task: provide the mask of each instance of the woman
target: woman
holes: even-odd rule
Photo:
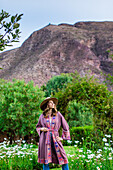
[[[43,111],[43,112],[40,116],[38,122],[36,126],[36,129],[40,137],[39,141],[38,156],[38,162],[42,164],[43,164],[43,170],[49,170],[49,163],[53,163],[62,165],[62,170],[69,170],[68,164],[68,160],[62,144],[61,142],[63,139],[66,140],[70,140],[70,136],[69,127],[67,123],[62,114],[58,111],[57,112],[56,105],[58,104],[58,100],[59,99],[47,97],[40,105],[40,107]],[[63,129],[62,135],[63,136],[59,137],[58,129],[59,131],[60,125]]]

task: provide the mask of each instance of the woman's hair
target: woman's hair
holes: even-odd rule
[[[43,112],[44,117],[47,118],[48,116],[48,114],[47,114],[50,109],[48,106],[48,102],[47,101],[46,106]],[[52,107],[52,115],[50,116],[56,116],[57,112],[56,106],[55,104],[53,109]]]

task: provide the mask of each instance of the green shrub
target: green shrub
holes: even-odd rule
[[[16,80],[16,79],[12,81],[14,82],[6,82],[2,84],[0,84],[0,99],[1,97],[0,104],[0,129],[2,132],[6,131],[9,137],[10,137],[11,143],[15,136],[19,136],[20,139],[23,136],[29,136],[29,137],[36,134],[36,125],[38,121],[38,118],[40,114],[40,110],[39,105],[40,107],[40,102],[42,101],[44,96],[44,92],[41,91],[38,86],[34,86],[33,82],[32,81],[26,84],[24,80]]]
[[[68,113],[67,116],[68,123],[70,128],[78,126],[93,125],[93,115],[89,109],[90,108],[88,108],[84,105],[80,103],[77,103],[76,100],[73,100],[69,102],[67,108]]]
[[[54,97],[58,98],[59,101],[57,109],[65,116],[67,116],[68,112],[67,108],[69,101],[75,100],[80,103],[84,105],[93,113],[94,117],[94,122],[97,127],[101,127],[101,130],[105,131],[111,127],[112,127],[113,117],[113,93],[109,91],[108,91],[107,87],[103,84],[100,84],[93,76],[89,77],[86,75],[85,77],[81,78],[78,74],[74,74],[75,77],[74,77],[72,82],[67,84],[66,88],[56,93],[55,93]]]
[[[85,139],[86,138],[90,136],[91,136],[92,132],[93,132],[94,128],[93,126],[85,126],[83,127],[73,127],[70,129],[70,133],[72,142],[73,145],[75,142],[75,141],[79,141],[79,145],[82,145],[83,143],[83,137]]]
[[[45,90],[45,97],[47,97],[51,95],[52,93],[54,96],[55,92],[57,92],[62,89],[66,87],[68,85],[66,84],[72,81],[72,77],[68,72],[67,74],[61,73],[61,75],[58,75],[51,78],[46,84],[46,86],[42,85],[44,86],[41,87],[44,92]]]
[[[94,150],[103,149],[103,142],[104,144],[103,139],[108,135],[107,143],[108,141],[113,148],[113,144],[109,141],[112,141],[113,139],[113,129],[109,129],[109,130],[105,135],[104,132],[102,130],[98,129],[93,126],[86,126],[82,127],[74,127],[70,128],[71,142],[69,140],[69,142],[65,140],[63,142],[64,145],[78,145],[76,146],[81,147],[85,146],[90,149],[96,151]]]

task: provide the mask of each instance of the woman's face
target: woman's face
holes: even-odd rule
[[[55,105],[53,101],[51,100],[49,100],[48,105],[49,108],[54,108]]]

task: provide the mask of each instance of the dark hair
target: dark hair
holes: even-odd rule
[[[47,107],[47,105],[49,101],[46,103],[46,107],[43,112],[44,117],[47,118],[49,116],[47,114],[50,109],[50,108]],[[52,115],[50,116],[56,116],[57,115],[57,111],[56,106],[55,104],[55,108],[52,108]]]

